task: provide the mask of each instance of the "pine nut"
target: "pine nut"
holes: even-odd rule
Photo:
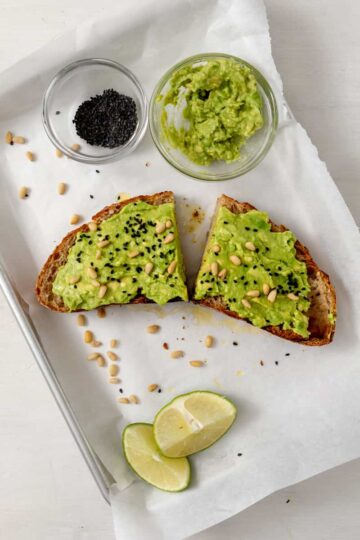
[[[26,140],[24,137],[20,136],[14,136],[12,139],[13,142],[17,144],[25,144]]]
[[[104,297],[107,291],[107,286],[105,285],[101,285],[99,289],[98,297],[101,299]]]
[[[101,258],[101,250],[97,250],[96,252],[95,259],[98,260]]]
[[[256,249],[256,248],[253,242],[249,241],[245,243],[246,250],[247,249],[251,251],[255,251]]]
[[[115,364],[111,364],[108,369],[109,373],[110,376],[113,377],[117,376],[117,375],[119,372],[119,367]]]
[[[213,336],[209,335],[207,337],[206,335],[205,341],[205,343],[204,341],[206,347],[209,348],[213,347],[214,341],[214,340]]]
[[[277,291],[278,290],[275,289],[271,290],[267,297],[267,300],[271,303],[273,303],[275,300],[277,295]]]
[[[270,286],[266,283],[263,284],[263,289],[262,287],[264,295],[268,296],[267,295],[269,294],[270,290]]]
[[[105,318],[106,316],[106,312],[105,308],[101,307],[97,309],[97,316],[100,318]]]
[[[158,389],[158,384],[153,383],[153,384],[148,385],[148,388],[147,388],[149,392],[153,392]]]
[[[86,330],[84,334],[84,342],[87,343],[91,343],[93,340],[93,334],[90,330]]]
[[[68,280],[69,284],[75,284],[80,280],[80,276],[78,275],[73,275],[75,276],[70,276]]]
[[[164,232],[166,228],[166,224],[162,222],[161,222],[157,224],[155,228],[155,232],[158,234],[160,234]]]
[[[221,249],[219,245],[218,244],[214,244],[212,248],[213,253],[219,253]]]
[[[223,280],[226,276],[227,272],[227,269],[223,268],[225,269],[223,269],[219,272],[218,277]]]
[[[150,262],[146,263],[146,264],[144,269],[146,274],[150,274],[153,269],[154,266],[153,263]]]
[[[85,326],[87,321],[86,322],[86,318],[83,314],[79,314],[78,316],[77,314],[77,325],[80,326]]]
[[[64,154],[63,153],[60,149],[56,149],[55,152],[56,157],[61,158],[62,158]]]
[[[170,219],[166,221],[165,225],[167,229],[171,228],[173,224],[171,220]]]
[[[288,293],[287,296],[290,300],[295,301],[299,299],[299,298],[296,294],[292,293]]]
[[[177,261],[175,260],[173,261],[172,261],[168,267],[167,271],[169,274],[173,274],[175,270],[177,265]]]
[[[139,251],[138,250],[134,250],[128,253],[128,257],[132,259],[133,258],[137,257],[139,255]]]
[[[112,384],[120,384],[121,380],[119,378],[115,377],[109,377],[109,383]]]
[[[76,152],[80,150],[81,146],[79,145],[81,144],[75,143],[71,145],[71,149],[74,151],[76,151]]]
[[[99,341],[94,339],[94,340],[91,341],[90,345],[95,348],[100,347],[102,344],[103,343]]]
[[[252,262],[253,258],[250,256],[245,256],[244,258],[245,262],[249,263]]]
[[[158,332],[160,330],[160,326],[158,325],[152,324],[154,325],[149,325],[147,328],[147,333],[153,334]]]
[[[13,141],[13,135],[9,130],[5,135],[5,143],[7,144],[11,144]]]
[[[99,353],[95,352],[90,354],[89,354],[87,358],[89,361],[96,360],[97,360],[97,359],[99,355]]]
[[[246,292],[246,295],[250,297],[255,298],[260,296],[260,292],[257,290],[251,290]]]
[[[173,242],[175,237],[176,236],[172,233],[170,233],[165,237],[164,242],[164,244],[168,244]]]
[[[87,275],[93,279],[96,279],[97,277],[97,273],[95,269],[91,267],[88,267],[87,270]]]
[[[21,199],[23,199],[27,197],[28,195],[28,188],[25,186],[23,186],[19,188],[19,192],[18,192],[20,200]]]
[[[251,307],[251,305],[249,301],[245,299],[242,299],[241,302],[244,307],[248,309],[252,308]]]
[[[116,339],[111,339],[110,342],[110,347],[112,348],[116,348],[118,345],[118,343]]]
[[[96,231],[97,229],[97,223],[93,222],[90,222],[88,225],[89,230],[92,232]]]
[[[202,367],[206,364],[203,361],[199,360],[192,360],[194,361],[190,361],[189,364],[193,367]]]
[[[130,403],[128,398],[124,397],[120,397],[116,400],[120,403],[123,404],[128,404]]]
[[[103,356],[99,354],[97,359],[97,363],[99,367],[104,367],[106,364],[105,360]]]
[[[212,264],[211,262],[211,272],[213,276],[217,276],[218,272],[218,264],[217,262],[213,262]]]
[[[66,189],[66,187],[67,187],[65,183],[61,182],[58,185],[58,190],[57,188],[58,194],[63,195],[65,193]]]
[[[117,361],[119,358],[117,354],[111,351],[107,351],[107,355],[110,360],[113,361]]]
[[[26,155],[26,158],[30,161],[35,161],[35,157],[33,153],[29,151],[27,151],[25,155]]]
[[[90,280],[91,285],[96,288],[99,288],[100,286],[100,282],[94,279]]]
[[[175,350],[177,351],[173,351],[170,353],[170,357],[173,359],[175,359],[180,358],[184,356],[184,352],[180,350]]]
[[[70,219],[70,224],[73,225],[77,224],[79,221],[80,220],[80,216],[76,214],[73,214]]]
[[[97,243],[97,247],[102,248],[107,246],[107,244],[108,246],[110,242],[107,240],[103,240]]]
[[[232,263],[237,266],[239,266],[241,263],[241,261],[239,257],[235,255],[231,255],[229,258]]]
[[[138,404],[139,402],[139,398],[135,395],[133,394],[129,396],[129,399],[130,403],[134,404]]]

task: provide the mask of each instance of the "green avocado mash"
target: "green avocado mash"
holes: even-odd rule
[[[53,293],[62,297],[64,304],[71,310],[79,309],[90,310],[102,305],[114,303],[126,304],[140,294],[159,304],[164,304],[175,298],[188,299],[183,263],[176,224],[174,204],[168,203],[157,206],[140,201],[128,204],[118,213],[99,224],[97,231],[78,232],[75,244],[70,248],[66,264],[59,269],[53,284]],[[158,230],[158,224],[163,224],[163,231]]]
[[[165,96],[160,97],[163,101],[163,110],[161,120],[163,133],[173,147],[179,149],[192,161],[201,165],[210,165],[214,160],[235,161],[240,157],[240,147],[263,125],[262,100],[257,88],[256,79],[250,68],[231,59],[224,58],[199,63],[179,69],[169,81],[170,87]],[[177,118],[179,111],[183,118]]]
[[[234,214],[225,207],[221,207],[214,225],[196,282],[195,299],[199,300],[209,297],[223,297],[229,309],[249,320],[257,327],[263,327],[273,325],[292,330],[303,337],[309,337],[307,312],[310,305],[308,298],[310,292],[306,264],[296,259],[295,245],[296,238],[292,232],[272,232],[267,213],[255,210],[242,214]],[[272,303],[268,298],[268,293],[276,289],[276,297]]]

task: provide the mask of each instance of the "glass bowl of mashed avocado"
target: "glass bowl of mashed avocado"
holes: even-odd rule
[[[278,120],[276,100],[271,87],[259,71],[242,59],[225,54],[208,53],[190,57],[180,62],[173,67],[161,78],[152,95],[150,106],[150,129],[155,145],[166,160],[181,172],[198,179],[214,181],[231,179],[244,174],[256,166],[264,157],[270,148],[275,136]]]

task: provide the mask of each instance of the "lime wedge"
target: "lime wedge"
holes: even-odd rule
[[[155,418],[154,425],[154,435],[157,445],[165,456],[172,458],[187,456],[209,447],[225,434],[234,422],[236,415],[236,407],[232,402],[223,396],[209,391],[197,391],[186,394],[180,395],[159,411]]]
[[[154,486],[162,490],[173,492],[181,491],[187,488],[190,482],[191,476],[190,464],[186,458],[172,459],[166,457],[161,454],[155,442],[153,435],[153,425],[144,423],[134,423],[129,425],[124,429],[122,438],[124,454],[127,461],[130,466],[139,477]]]

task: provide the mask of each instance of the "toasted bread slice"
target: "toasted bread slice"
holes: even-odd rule
[[[54,311],[63,312],[78,311],[82,311],[81,309],[71,310],[64,304],[62,297],[58,296],[53,293],[53,284],[58,271],[67,261],[69,251],[76,241],[77,234],[81,232],[86,233],[90,230],[88,224],[85,224],[68,233],[49,257],[43,267],[36,281],[35,293],[40,304]],[[92,221],[99,224],[119,212],[127,205],[138,201],[142,201],[155,206],[159,206],[166,203],[174,203],[174,194],[170,191],[165,191],[151,195],[142,195],[118,202],[106,207],[93,216]],[[145,295],[139,294],[128,303],[132,304],[147,303],[152,302]]]
[[[279,337],[305,345],[318,346],[327,344],[332,341],[335,330],[336,308],[336,299],[335,290],[331,283],[328,275],[320,269],[311,256],[307,248],[297,240],[295,244],[296,254],[296,258],[306,264],[309,282],[311,290],[309,299],[310,301],[310,308],[306,314],[309,318],[309,324],[308,328],[310,336],[305,338],[291,330],[284,329],[280,326],[266,326],[263,329]],[[216,221],[217,212],[221,206],[224,206],[230,211],[235,214],[245,213],[257,209],[249,203],[243,202],[239,202],[223,194],[217,201],[217,205],[209,235],[208,243],[211,237],[211,233]],[[243,319],[251,323],[248,319],[242,317],[234,311],[230,310],[222,297],[208,297],[201,300],[193,300],[193,302],[215,309],[237,319]],[[275,232],[282,232],[288,230],[282,225],[275,225],[271,220],[271,230]],[[208,249],[208,245],[205,248],[202,263]],[[329,315],[333,318],[334,322],[329,321]]]

